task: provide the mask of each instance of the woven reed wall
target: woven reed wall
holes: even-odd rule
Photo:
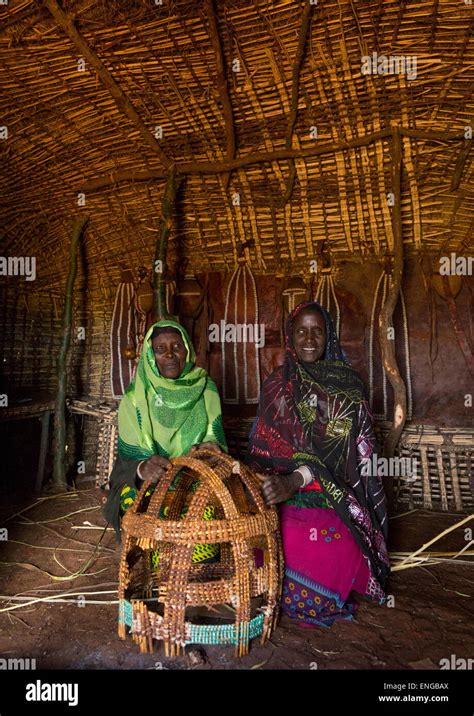
[[[56,381],[53,367],[59,346],[60,312],[63,298],[51,291],[26,291],[13,282],[5,283],[0,290],[0,300],[2,307],[0,314],[0,377],[2,392],[17,391],[23,386],[33,387],[37,390],[51,391],[55,389]]]

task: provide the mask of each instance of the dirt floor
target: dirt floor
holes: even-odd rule
[[[392,574],[388,591],[390,597],[385,607],[362,601],[356,621],[336,624],[330,629],[302,630],[284,617],[266,647],[254,642],[248,656],[235,661],[232,647],[206,647],[207,663],[193,667],[186,656],[168,660],[159,646],[153,655],[141,655],[130,637],[122,642],[117,635],[117,608],[116,595],[119,552],[112,530],[107,531],[86,574],[74,579],[70,576],[83,569],[95,548],[105,525],[100,510],[103,492],[92,487],[66,494],[24,499],[1,510],[0,525],[8,529],[8,540],[0,542],[0,658],[35,658],[37,669],[223,669],[438,669],[440,660],[451,657],[467,659],[474,656],[473,610],[472,603],[474,572],[471,564],[438,564],[399,571]],[[464,516],[417,511],[391,519],[390,551],[413,551]],[[465,532],[462,527],[435,544],[434,550],[459,550],[467,545]],[[26,603],[38,598],[62,593],[69,603]],[[13,595],[24,597],[25,602],[8,600]],[[93,526],[102,529],[78,529]],[[55,580],[46,573],[61,578]]]

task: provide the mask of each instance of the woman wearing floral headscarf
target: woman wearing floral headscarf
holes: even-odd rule
[[[331,625],[336,619],[352,619],[358,605],[351,595],[353,591],[382,604],[385,599],[384,588],[389,569],[386,546],[387,520],[385,497],[380,477],[362,468],[374,452],[375,440],[362,381],[347,361],[341,349],[329,314],[317,303],[308,301],[298,305],[288,318],[286,332],[286,351],[284,364],[274,371],[263,385],[257,417],[251,432],[246,461],[252,468],[264,473],[262,489],[267,504],[279,504],[285,563],[282,607],[287,615],[304,626]]]
[[[195,353],[188,334],[181,325],[171,320],[162,320],[151,327],[146,335],[135,378],[127,389],[121,401],[118,414],[118,456],[110,477],[111,492],[103,513],[120,537],[120,516],[132,503],[143,480],[156,483],[170,464],[169,459],[187,454],[200,447],[228,451],[223,429],[220,400],[216,385],[205,370],[195,365]],[[203,561],[214,558],[218,552],[218,545],[196,545],[193,561]],[[204,519],[212,519],[213,508],[209,505],[204,515]]]

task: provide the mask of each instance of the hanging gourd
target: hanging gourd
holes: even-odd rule
[[[132,337],[130,337],[130,343],[125,346],[121,351],[122,357],[126,360],[134,360],[136,357],[136,351],[135,346],[133,342]]]
[[[141,313],[149,313],[153,307],[153,289],[151,283],[147,278],[148,272],[145,267],[142,266],[138,268],[139,285],[135,294],[135,303],[137,310]]]
[[[199,303],[202,291],[194,275],[190,273],[186,273],[182,281],[176,294],[180,316],[193,316],[197,310]]]

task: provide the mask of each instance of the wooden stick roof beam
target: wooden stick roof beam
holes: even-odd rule
[[[233,169],[260,163],[267,163],[281,159],[310,157],[339,151],[367,145],[375,141],[390,137],[392,133],[392,129],[385,129],[363,137],[348,141],[335,144],[331,143],[300,150],[290,149],[281,149],[270,152],[255,152],[230,160],[225,160],[218,162],[185,162],[176,165],[176,171],[181,174],[214,174],[225,173]],[[86,192],[95,191],[122,181],[146,181],[156,179],[165,179],[168,175],[159,169],[148,169],[146,170],[127,170],[114,172],[82,185],[77,189]]]
[[[306,0],[306,6],[304,11],[300,29],[296,56],[293,64],[290,112],[288,120],[285,145],[287,150],[292,148],[292,143],[293,133],[297,117],[301,66],[311,23],[312,16],[315,6],[310,4],[308,0]],[[290,161],[290,171],[282,201],[282,206],[285,206],[292,194],[296,175],[296,169],[293,157]]]
[[[257,152],[238,157],[232,160],[225,160],[218,162],[184,162],[176,164],[176,171],[181,174],[214,174],[225,173],[237,168],[254,164],[267,163],[281,159],[310,157],[333,153],[362,146],[366,146],[378,140],[390,137],[392,133],[392,129],[385,129],[346,142],[330,143],[301,150],[289,149],[281,149],[270,152]],[[147,181],[161,179],[166,179],[168,174],[158,169],[136,170],[129,169],[112,172],[97,179],[77,186],[77,191],[92,192],[114,185],[120,182],[133,181]],[[428,132],[405,129],[400,129],[400,135],[428,141],[463,141],[465,135],[445,132]]]
[[[464,133],[436,132],[420,130],[406,129],[400,128],[400,135],[422,140],[431,141],[455,141],[464,140]]]
[[[235,156],[236,146],[235,129],[233,111],[228,86],[222,49],[213,0],[204,0],[204,6],[209,24],[209,28],[210,38],[216,61],[217,69],[217,87],[223,110],[226,138],[226,160],[232,160]],[[226,173],[224,177],[224,184],[227,188],[230,178],[230,173]]]
[[[456,191],[459,187],[467,159],[472,146],[473,139],[465,139],[463,142],[457,158],[455,166],[451,183],[450,190],[452,192]]]
[[[109,91],[121,111],[125,114],[138,130],[144,139],[166,168],[170,166],[171,162],[160,147],[157,141],[145,124],[131,102],[100,59],[77,29],[71,16],[62,9],[56,0],[44,0],[45,5],[58,24],[87,61],[96,71],[103,84]]]

